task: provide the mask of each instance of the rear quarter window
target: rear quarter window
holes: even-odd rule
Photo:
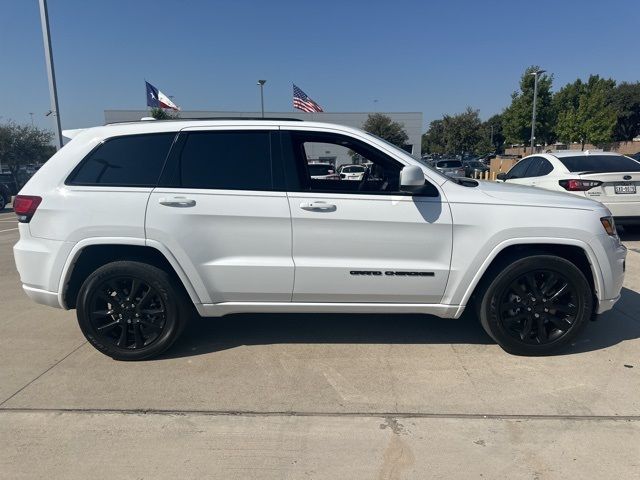
[[[90,153],[71,174],[67,182],[71,185],[102,186],[155,187],[157,183],[173,140],[176,133],[167,133],[136,135],[117,137],[107,139]]]

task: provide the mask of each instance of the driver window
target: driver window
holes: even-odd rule
[[[301,133],[293,135],[293,143],[299,160],[298,165],[301,183],[304,190],[323,192],[368,193],[398,193],[400,172],[402,165],[376,149],[364,143],[345,136],[329,134]]]

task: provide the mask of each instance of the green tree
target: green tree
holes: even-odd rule
[[[511,105],[504,110],[502,123],[505,141],[512,144],[526,144],[530,142],[532,111],[535,79],[532,73],[539,70],[539,66],[530,66],[524,72],[520,81],[520,90],[512,93]],[[552,95],[551,90],[553,79],[553,75],[541,74],[538,78],[538,90],[536,106],[536,127],[535,131],[537,143],[551,143],[554,139],[555,112],[552,103]]]
[[[379,113],[374,113],[369,115],[363,126],[364,130],[385,140],[399,147],[403,147],[407,142],[409,138],[402,123],[393,121],[389,116]]]
[[[612,104],[617,113],[616,125],[614,129],[614,140],[619,141],[629,141],[640,134],[640,82],[632,83],[623,82],[614,89],[612,97]]]
[[[488,139],[491,147],[491,150],[485,153],[501,152],[503,151],[505,138],[503,132],[503,119],[502,114],[495,114],[483,123],[482,127],[484,132],[484,136]]]
[[[161,108],[152,108],[151,111],[151,116],[154,118],[158,120],[162,120],[173,119],[179,118],[179,113],[175,113],[175,114],[170,113],[166,110]]]
[[[446,146],[444,136],[444,122],[441,120],[435,120],[431,122],[427,131],[422,136],[422,153],[432,153],[441,154],[446,153]]]
[[[557,120],[556,131],[559,138],[566,142],[580,141],[583,150],[586,142],[601,145],[611,141],[617,118],[616,109],[612,103],[613,93],[615,86],[615,80],[601,78],[597,75],[591,75],[586,83],[579,80],[566,86],[558,92],[555,103],[557,108]]]
[[[442,119],[431,122],[429,128],[422,138],[423,152],[433,153],[460,154],[474,153],[480,155],[487,154],[494,150],[490,142],[490,135],[487,131],[486,125],[481,122],[478,111],[468,107],[465,111],[459,114],[451,115],[444,115]]]
[[[18,173],[22,167],[31,164],[44,162],[55,153],[55,148],[51,143],[53,136],[52,132],[29,125],[20,125],[10,122],[0,126],[0,163],[4,168],[8,168],[17,184],[19,184]]]
[[[479,111],[468,107],[463,113],[452,115],[445,115],[443,118],[444,136],[447,153],[463,154],[475,152],[478,145],[482,138],[481,121],[479,117]]]

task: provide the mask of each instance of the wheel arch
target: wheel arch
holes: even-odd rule
[[[604,288],[602,275],[596,255],[589,245],[579,240],[569,239],[514,239],[506,241],[495,247],[483,263],[464,293],[457,316],[461,315],[465,307],[484,285],[484,281],[492,275],[495,270],[505,266],[504,264],[530,255],[555,255],[567,259],[576,265],[586,277],[592,289],[594,300],[596,307]]]
[[[147,245],[143,239],[127,239],[103,238],[80,242],[76,245],[70,254],[64,266],[58,291],[58,301],[63,308],[68,309],[75,308],[76,298],[83,281],[92,272],[101,266],[112,261],[132,260],[150,264],[167,271],[178,283],[184,290],[194,304],[201,303],[198,295],[191,282],[178,263],[168,252],[163,252],[154,246]]]

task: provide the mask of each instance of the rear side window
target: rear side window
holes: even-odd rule
[[[89,154],[72,174],[67,183],[73,185],[87,185],[145,187],[155,187],[176,133],[167,133],[125,136],[108,139]]]
[[[632,159],[622,155],[593,155],[584,155],[561,157],[559,159],[570,172],[619,172],[640,171],[640,163]]]
[[[194,132],[188,134],[181,154],[178,169],[178,185],[184,188],[247,190],[272,190],[273,186],[270,135],[269,131],[227,131],[223,132]]]
[[[445,161],[441,161],[436,164],[440,168],[455,168],[462,167],[462,163],[461,161],[453,160],[449,160]]]

